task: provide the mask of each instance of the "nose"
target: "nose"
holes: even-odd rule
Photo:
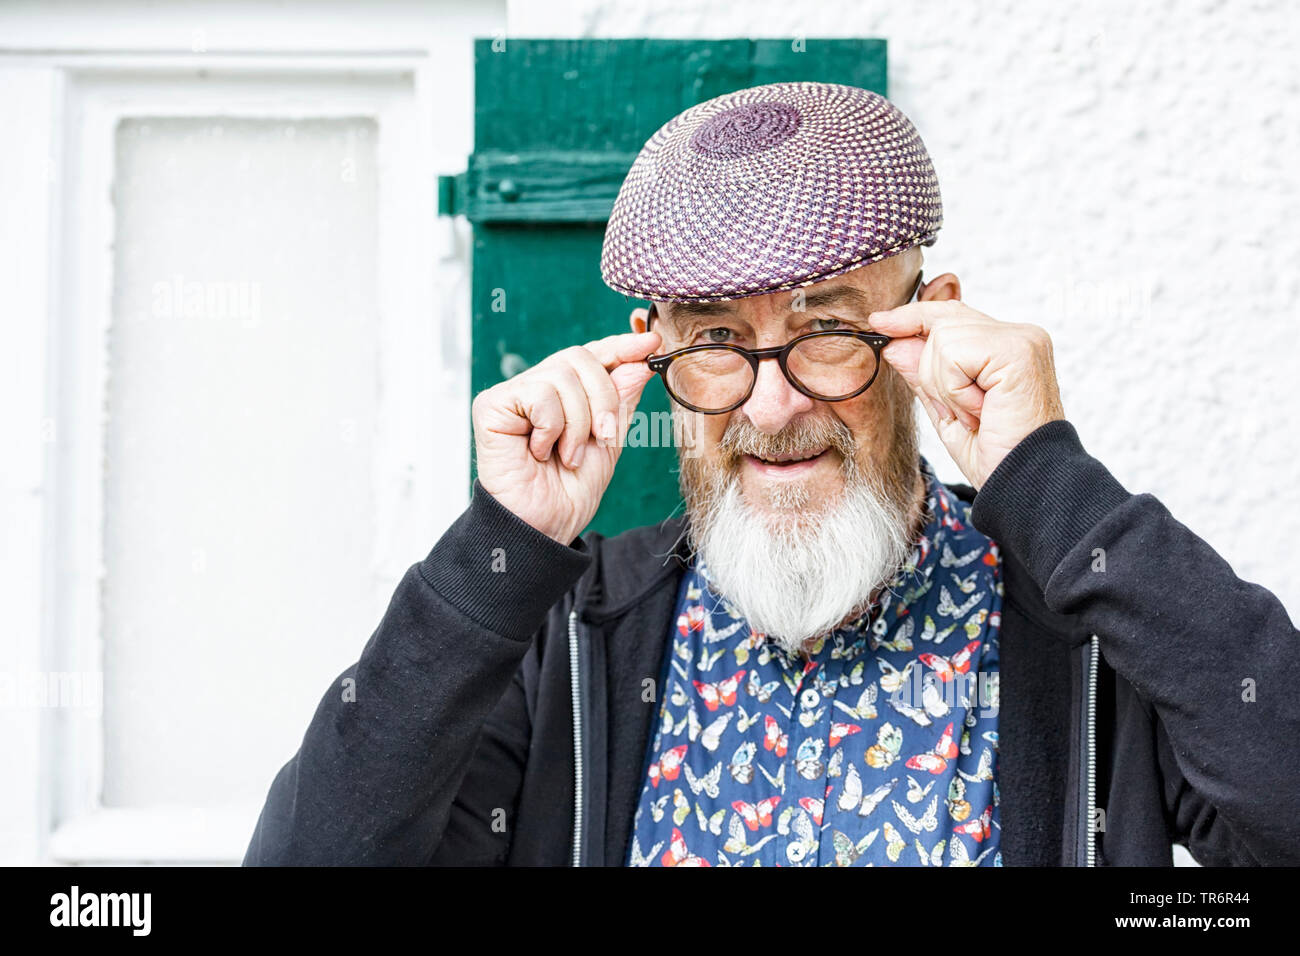
[[[768,359],[760,361],[752,393],[741,409],[755,428],[767,434],[775,434],[787,425],[792,418],[813,408],[814,400],[796,390],[786,378],[775,359]]]

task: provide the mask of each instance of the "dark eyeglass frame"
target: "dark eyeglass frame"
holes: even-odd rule
[[[701,414],[722,414],[735,410],[748,401],[757,382],[760,360],[776,358],[784,376],[791,386],[804,395],[818,401],[836,402],[849,400],[865,392],[874,382],[879,373],[882,350],[893,338],[881,333],[856,330],[828,330],[799,336],[782,346],[759,349],[749,349],[724,343],[693,345],[659,356],[650,356],[645,360],[651,369],[659,374],[670,397],[685,408]],[[872,376],[864,385],[847,395],[830,397],[819,394],[804,386],[793,377],[788,367],[788,359],[794,348],[807,340],[830,336],[858,339],[868,344],[874,352],[876,365]],[[668,368],[674,360],[686,355],[707,350],[735,352],[744,357],[752,369],[751,382],[743,397],[729,406],[719,409],[705,409],[685,401],[676,394],[668,382]],[[911,303],[922,284],[923,271],[918,274],[905,304]],[[647,319],[646,331],[650,331],[651,324],[657,313],[656,303],[651,302]]]

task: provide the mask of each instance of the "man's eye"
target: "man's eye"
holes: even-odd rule
[[[724,327],[718,327],[705,330],[702,334],[706,340],[706,344],[722,344],[727,343],[731,340],[727,336],[733,335],[732,330]]]
[[[841,324],[840,320],[833,318],[816,318],[812,320],[812,331],[831,331]],[[816,323],[828,323],[827,325],[820,327]]]

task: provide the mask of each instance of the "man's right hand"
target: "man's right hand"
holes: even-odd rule
[[[614,335],[554,353],[535,366],[478,394],[471,405],[478,478],[483,488],[522,520],[562,544],[569,545],[593,518],[612,476],[634,411],[646,382],[656,374],[643,362],[661,344],[658,332]]]

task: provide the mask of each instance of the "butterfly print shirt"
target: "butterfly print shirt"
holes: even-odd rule
[[[1000,865],[997,782],[998,642],[1002,586],[997,545],[969,525],[969,508],[944,487],[927,464],[927,524],[906,564],[866,615],[812,645],[807,656],[790,656],[747,623],[709,584],[707,567],[698,560],[683,577],[659,688],[665,690],[647,760],[627,863],[631,865],[841,865]]]

